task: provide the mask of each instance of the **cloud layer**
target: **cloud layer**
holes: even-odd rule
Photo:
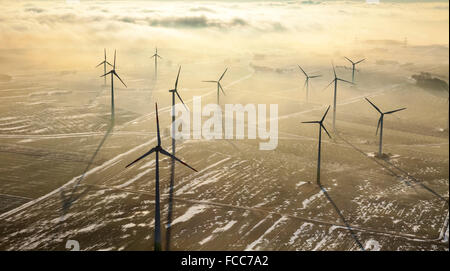
[[[0,59],[6,60],[15,55],[23,55],[32,51],[32,58],[42,58],[41,62],[45,62],[45,55],[38,54],[39,50],[53,50],[52,61],[59,61],[59,56],[56,52],[70,49],[89,51],[107,48],[125,48],[136,51],[153,45],[163,46],[181,52],[187,48],[194,48],[201,53],[221,54],[232,49],[235,54],[246,54],[271,51],[272,54],[285,54],[290,51],[299,52],[300,56],[310,51],[319,55],[328,54],[339,54],[341,49],[356,45],[376,47],[385,51],[385,47],[402,43],[406,37],[411,44],[424,45],[440,44],[448,47],[448,3],[425,3],[417,4],[383,3],[379,5],[369,5],[362,1],[325,1],[304,0],[298,1],[201,2],[111,1],[82,1],[78,4],[68,4],[63,1],[50,1],[10,2],[0,7]],[[61,52],[61,59],[65,55]]]
[[[437,43],[443,43],[448,40],[448,3],[424,4],[390,4],[368,5],[363,2],[315,1],[306,1],[248,2],[159,2],[149,1],[113,2],[82,1],[78,4],[68,4],[63,1],[53,2],[21,2],[3,6],[0,14],[1,30],[0,38],[7,41],[3,46],[7,46],[15,40],[25,43],[26,38],[39,40],[47,36],[57,35],[61,38],[75,39],[84,37],[91,41],[93,32],[101,39],[103,35],[108,34],[114,37],[125,34],[127,38],[144,34],[160,33],[164,29],[181,32],[202,30],[224,32],[247,35],[252,34],[258,35],[289,31],[297,35],[304,35],[308,41],[324,42],[338,38],[353,39],[357,36],[361,39],[394,39],[399,36],[413,36],[412,39]]]

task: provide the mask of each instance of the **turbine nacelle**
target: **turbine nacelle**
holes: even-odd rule
[[[155,54],[150,57],[150,58],[159,57],[157,58],[162,58],[158,53],[158,51],[156,47]]]
[[[355,68],[356,65],[364,61],[365,59],[360,60],[356,62],[354,62],[348,58],[344,56],[352,65],[352,82],[354,82],[355,72],[356,69]]]
[[[125,87],[127,87],[127,86],[116,72],[114,69],[105,74],[99,77],[103,77],[108,75],[111,74],[111,76],[116,76]]]
[[[307,80],[314,78],[320,77],[323,75],[313,75],[311,76],[306,73],[299,64],[298,66],[299,68],[305,76],[306,77],[306,81]]]
[[[331,136],[324,125],[323,126],[323,121],[324,121],[327,114],[330,108],[330,107],[329,105],[321,120],[319,121],[306,121],[301,123],[315,124],[319,124],[321,129],[323,128],[328,136],[329,136],[330,139],[331,137]]]
[[[116,72],[115,70],[116,64],[116,49],[114,52],[114,60],[113,64],[114,63],[112,67],[114,67],[110,71],[99,77],[104,77],[108,75],[109,74],[111,74],[112,78],[115,76],[119,79],[124,86],[127,87],[126,85],[120,77]]]
[[[181,97],[178,92],[177,86],[178,86],[179,77],[181,69],[181,67],[180,65],[177,76],[175,83],[174,89],[170,89],[169,92],[172,93],[176,94],[179,99],[182,103],[187,111],[189,111],[189,110]]]
[[[217,84],[217,96],[219,96],[219,89],[226,97],[226,95],[220,82],[224,76],[228,69],[229,68],[226,68],[222,75],[220,77],[217,81],[213,80],[204,81],[202,82],[215,83]]]
[[[354,84],[354,83],[337,77],[337,75],[335,69],[334,64],[332,64],[334,76],[334,79],[323,89],[325,90],[327,88],[333,83],[337,84],[338,81],[346,82],[347,83],[355,85]]]
[[[344,56],[344,58],[348,60],[352,65],[353,67],[358,64],[366,60],[364,59],[362,59],[356,62],[354,62],[348,58]]]

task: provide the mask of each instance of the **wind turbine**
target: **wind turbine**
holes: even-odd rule
[[[112,67],[113,65],[110,64],[106,59],[106,48],[104,48],[104,60],[95,67],[97,67],[103,64],[104,68],[104,75],[106,72],[106,66],[107,64]],[[106,85],[106,76],[104,79],[104,85]]]
[[[320,175],[321,153],[321,141],[322,127],[327,134],[331,139],[331,137],[327,130],[323,124],[323,122],[329,110],[330,106],[328,106],[328,107],[320,121],[311,121],[301,122],[304,123],[308,123],[319,124],[319,138],[318,153],[317,176],[317,183],[319,187],[322,191],[328,200],[332,205],[344,223],[357,244],[360,248],[361,250],[365,250],[358,238],[338,207],[329,195],[325,188],[321,185],[320,180]]]
[[[115,71],[116,61],[116,49],[114,52],[114,60],[112,68],[112,70],[107,73],[106,73],[100,77],[105,77],[109,74],[111,74],[111,119],[114,119],[114,76],[116,76],[125,87],[127,87],[126,85]]]
[[[157,103],[155,103],[157,131],[157,146],[156,146],[126,166],[127,168],[149,155],[155,153],[156,157],[155,184],[155,219],[154,242],[154,247],[155,251],[161,251],[161,242],[160,221],[160,204],[159,181],[159,153],[168,156],[184,165],[189,168],[197,172],[197,170],[187,164],[173,155],[168,152],[161,147],[161,141],[159,125],[159,121]]]
[[[355,67],[358,64],[364,61],[365,59],[360,60],[356,62],[354,62],[348,58],[344,56],[352,65],[352,83],[354,83]]]
[[[175,165],[175,161],[172,156],[171,163],[171,176],[170,181],[169,200],[168,217],[168,221],[166,239],[166,249],[169,250],[170,242],[171,227],[172,211],[173,190],[174,184]],[[175,156],[175,100],[175,95],[177,95],[179,99],[185,107],[187,111],[189,111],[187,107],[178,92],[177,88],[181,67],[180,65],[178,72],[174,88],[168,91],[172,93],[172,155]]]
[[[228,68],[226,68],[226,69],[223,73],[219,79],[220,80],[214,81],[202,81],[204,82],[217,83],[217,104],[219,104],[219,89],[221,90],[224,95],[225,95],[225,93],[220,83],[221,80],[224,76]]]
[[[381,111],[376,105],[372,103],[369,99],[365,98],[380,114],[380,116],[377,127],[376,134],[377,136],[379,128],[380,130],[379,149],[379,155],[381,158],[382,154],[382,143],[383,129],[384,115],[391,114],[400,111],[404,110],[407,108],[402,108],[390,111],[384,112]]]
[[[316,75],[310,76],[302,69],[300,65],[298,65],[298,66],[305,76],[306,78],[304,86],[304,89],[306,86],[306,101],[308,101],[309,95],[309,79],[320,77],[322,75]]]
[[[151,55],[151,58],[155,58],[155,79],[157,75],[157,59],[159,58],[163,58],[158,54],[158,50],[159,49],[155,48],[155,53],[152,57]]]
[[[325,89],[329,87],[333,82],[334,84],[334,89],[333,108],[333,130],[336,131],[335,125],[336,117],[336,110],[337,92],[337,85],[338,81],[341,81],[353,84],[353,83],[343,79],[337,77],[334,65],[333,63],[332,67],[333,65],[334,78]]]
[[[189,111],[189,110],[182,99],[178,92],[177,86],[181,69],[181,67],[180,65],[178,72],[174,88],[168,91],[172,93],[172,154],[175,158],[175,95],[177,95],[177,96],[184,106],[187,111]],[[172,156],[172,163],[174,163],[174,159]]]
[[[310,123],[319,124],[319,136],[318,155],[317,174],[317,183],[320,187],[321,186],[320,179],[320,174],[321,156],[321,142],[322,128],[323,128],[327,135],[331,138],[331,137],[327,130],[323,124],[323,122],[329,110],[330,106],[329,105],[321,120],[319,121],[311,121],[301,122],[304,123]]]

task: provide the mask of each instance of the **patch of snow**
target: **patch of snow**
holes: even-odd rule
[[[306,199],[302,202],[303,208],[301,209],[306,209],[310,203],[317,199],[318,198],[322,195],[322,193],[320,190],[319,192],[315,194],[307,199]]]
[[[264,236],[268,234],[274,230],[278,225],[279,224],[287,220],[288,218],[287,216],[283,216],[273,224],[270,228],[266,230],[266,232],[262,234],[259,238],[246,247],[245,251],[251,251],[255,249],[256,245],[257,245],[263,240]]]
[[[181,216],[176,218],[172,223],[171,226],[181,222],[185,222],[189,220],[196,215],[203,212],[204,211],[209,207],[205,205],[196,205],[191,207],[186,211],[186,213]]]
[[[101,227],[104,224],[92,224],[90,225],[85,227],[77,231],[77,233],[90,232],[97,228]]]
[[[448,238],[449,236],[449,228],[447,224],[447,228],[445,232],[443,237],[442,242],[446,243],[450,240]]]
[[[209,236],[199,242],[200,245],[202,245],[210,241],[213,237],[213,235]]]
[[[220,228],[216,228],[213,232],[214,233],[223,232],[229,230],[236,222],[237,224],[237,221],[233,221],[235,220],[228,222],[226,225]]]
[[[364,250],[375,251],[379,251],[381,250],[381,246],[378,241],[371,239],[367,241],[366,241]]]
[[[25,139],[17,142],[20,143],[27,143],[35,141],[36,140],[30,139]]]
[[[322,239],[312,250],[312,251],[316,251],[320,249],[322,246],[323,248],[323,246],[327,240],[326,236],[325,238]]]
[[[192,191],[204,185],[208,184],[213,183],[219,180],[222,175],[223,177],[223,171],[221,170],[213,170],[208,172],[208,170],[216,166],[229,160],[230,158],[228,157],[213,164],[203,169],[196,173],[197,176],[199,176],[191,181],[186,185],[178,189],[175,194],[180,195],[184,193],[188,193],[185,191]],[[199,175],[206,171],[207,173],[205,174],[200,176]]]
[[[121,189],[130,185],[144,176],[148,173],[152,171],[154,169],[148,169],[138,174],[131,179],[124,183],[120,185],[115,186],[115,188]]]
[[[129,224],[122,225],[122,228],[125,230],[129,228],[132,228],[136,226],[136,224],[132,223],[127,223]]]
[[[290,239],[289,241],[289,245],[290,245],[294,244],[295,240],[297,240],[301,232],[302,233],[304,231],[305,227],[310,226],[308,227],[312,227],[314,225],[310,223],[303,223],[300,227],[300,228],[295,231],[293,235]]]

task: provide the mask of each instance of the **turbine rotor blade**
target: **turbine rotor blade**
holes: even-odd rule
[[[106,64],[111,65],[109,66],[113,67],[113,65],[107,61],[106,60]]]
[[[298,65],[298,66],[302,72],[303,72],[306,77],[308,77],[308,76],[304,70],[302,69],[300,65]]]
[[[204,82],[217,83],[219,82],[216,81],[201,81]]]
[[[109,72],[105,74],[100,76],[101,77],[107,76],[109,74],[113,72],[112,70],[110,71]]]
[[[113,73],[122,83],[126,88],[127,86],[126,85],[115,71]]]
[[[337,80],[345,82],[352,84],[355,84],[351,82],[343,79],[337,78],[336,77]]]
[[[160,154],[161,153],[172,158],[177,161],[189,168],[196,172],[198,172],[197,170],[192,167],[175,156],[171,154],[165,150],[161,148],[160,150]]]
[[[348,58],[344,56],[344,58],[345,58],[350,62],[353,64],[357,64],[353,62],[353,61]]]
[[[177,91],[177,87],[180,73],[181,67],[180,65],[178,72],[175,84],[175,89],[174,87],[175,91]],[[177,94],[178,96],[178,93]]]
[[[309,76],[310,79],[313,78],[321,77],[323,75],[312,75],[314,76]]]
[[[315,123],[320,124],[320,121],[305,121],[303,122],[301,123]]]
[[[330,108],[330,105],[329,105],[321,120],[320,122],[322,123],[326,116]]]
[[[226,68],[226,69],[221,76],[218,81],[220,81],[224,76],[227,71],[228,68]]]
[[[188,112],[189,110],[184,102],[178,92],[178,91],[175,90],[175,92],[178,97],[186,109]]]
[[[331,136],[325,127],[321,122],[320,125],[324,130],[331,140]]]
[[[336,79],[335,79],[331,81],[323,90],[327,89],[333,82],[335,82]]]
[[[156,148],[152,148],[152,149],[141,156],[126,166],[126,168],[127,168],[132,165],[139,161],[140,160],[144,158],[152,153],[156,151]]]
[[[97,67],[105,63],[105,61],[102,61],[102,62],[95,66],[96,67]]]
[[[335,69],[333,62],[332,65],[335,78],[336,80],[337,77]]]
[[[381,114],[383,114],[380,109],[367,98],[364,98],[380,113]]]
[[[356,62],[355,65],[360,63],[364,61],[366,59],[362,59],[362,60]]]
[[[218,85],[221,90],[223,94],[223,95],[227,96],[226,95],[219,81],[218,84]]]
[[[399,109],[386,112],[383,114],[390,114],[400,111],[404,110],[407,108],[403,108]]]

